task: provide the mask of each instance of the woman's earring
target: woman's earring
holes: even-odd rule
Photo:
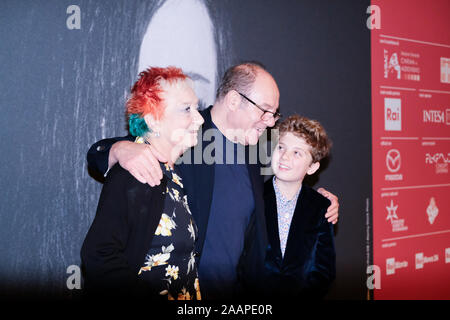
[[[160,136],[160,132],[159,131],[154,129],[153,132],[153,133],[155,137],[159,137]],[[155,126],[156,127],[158,128],[159,126],[159,121],[156,121]]]
[[[160,135],[159,131],[156,131],[149,127],[148,128],[148,132],[149,134],[153,134],[153,136],[157,137],[161,136]]]

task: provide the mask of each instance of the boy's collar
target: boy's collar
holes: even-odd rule
[[[294,201],[296,202],[300,193],[302,188],[302,183],[299,188],[291,200],[287,199],[285,195],[283,194],[278,186],[276,176],[273,176],[273,180],[272,181],[274,188],[275,194],[280,197],[281,197],[281,200],[285,202]]]

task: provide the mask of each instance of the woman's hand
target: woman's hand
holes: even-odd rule
[[[328,207],[327,212],[324,217],[328,219],[327,221],[332,223],[335,224],[337,223],[339,214],[338,215],[339,206],[338,197],[323,188],[319,188],[317,191],[325,197],[331,201],[331,205]]]
[[[117,162],[125,169],[131,173],[136,179],[142,183],[147,183],[152,187],[160,184],[160,182],[163,176],[158,160],[165,163],[167,161],[156,149],[149,145],[145,144],[140,144],[128,141],[118,141],[111,148],[109,155],[109,169]]]

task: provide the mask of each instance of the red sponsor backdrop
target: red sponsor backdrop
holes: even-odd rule
[[[379,7],[380,29],[373,29],[371,33],[372,73],[372,134],[373,168],[373,263],[381,268],[381,288],[374,291],[374,299],[450,299],[450,175],[449,171],[450,153],[450,1],[444,0],[421,1],[401,0],[374,0],[371,4]]]

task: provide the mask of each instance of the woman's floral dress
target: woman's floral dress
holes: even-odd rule
[[[155,232],[144,262],[138,273],[138,277],[150,284],[154,294],[165,296],[170,300],[199,300],[201,299],[195,255],[195,244],[198,234],[197,227],[192,216],[188,205],[187,196],[184,194],[182,180],[175,171],[166,164],[161,166],[164,175],[168,176],[168,181],[165,193],[166,194],[164,208],[159,224]]]

